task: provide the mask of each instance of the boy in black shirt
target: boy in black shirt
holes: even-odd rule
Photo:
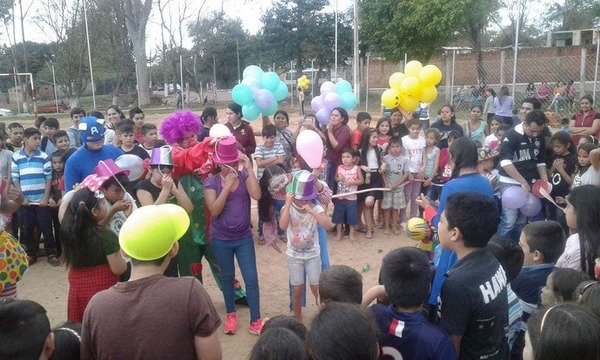
[[[511,186],[520,186],[526,193],[530,193],[533,182],[538,179],[547,180],[544,131],[546,127],[547,119],[544,113],[540,110],[534,110],[527,114],[525,121],[507,132],[500,148],[500,159],[499,178],[501,194]],[[513,209],[503,206],[498,231],[498,236],[508,237],[517,244],[520,233],[527,220],[527,216],[523,215],[518,209]]]
[[[119,148],[126,154],[132,154],[137,156],[144,160],[150,157],[148,153],[145,149],[134,143],[134,126],[127,124],[123,124],[118,127],[119,140],[121,141],[121,145]]]
[[[440,218],[438,233],[441,246],[456,253],[458,257],[458,261],[447,274],[447,278],[442,287],[440,298],[441,318],[440,325],[450,334],[459,359],[478,359],[497,360],[510,358],[507,340],[508,318],[507,277],[501,265],[486,247],[497,228],[498,211],[494,201],[483,195],[475,193],[458,193],[449,197],[448,202]]]

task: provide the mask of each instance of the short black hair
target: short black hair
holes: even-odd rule
[[[51,118],[47,118],[42,124],[42,126],[46,126],[44,127],[59,129],[60,127],[59,121],[55,118],[49,117]]]
[[[402,141],[400,137],[398,136],[393,136],[389,141],[388,145],[395,144],[400,144],[398,145],[402,146]]]
[[[70,117],[73,118],[74,115],[81,114],[84,116],[86,115],[86,113],[84,109],[80,107],[75,107],[71,109],[70,113]]]
[[[284,328],[292,331],[293,332],[304,341],[306,339],[307,329],[304,324],[293,317],[284,315],[279,315],[269,319],[269,320],[264,323],[262,330],[263,331],[270,329],[280,328]]]
[[[534,123],[539,126],[545,126],[548,122],[548,120],[545,114],[542,110],[537,109],[532,111],[526,115],[525,122],[528,125],[532,125],[530,124]]]
[[[19,360],[38,359],[42,353],[46,339],[51,332],[50,322],[46,314],[46,310],[39,304],[33,301],[27,300],[19,300],[10,298],[0,299],[0,359],[15,359]]]
[[[364,120],[372,120],[372,119],[371,115],[367,112],[359,112],[358,114],[357,112],[356,118],[357,122],[361,122]]]
[[[82,324],[68,321],[53,329],[55,348],[49,360],[59,359],[61,360],[76,359],[80,359],[81,338]]]
[[[422,128],[422,124],[420,120],[416,119],[411,119],[407,121],[406,122],[405,124],[407,129],[410,129],[413,125],[415,126],[419,126],[417,127]]]
[[[17,122],[13,122],[8,125],[8,129],[10,130],[17,129],[24,129],[23,125],[22,124]]]
[[[549,289],[558,297],[560,296],[564,302],[569,302],[574,300],[574,294],[577,287],[580,283],[592,279],[587,273],[568,268],[555,268],[549,276],[552,276],[552,282],[553,288]]]
[[[66,131],[62,130],[58,130],[53,134],[52,139],[52,141],[55,145],[57,141],[57,140],[62,137],[67,137],[68,139],[68,135]]]
[[[140,131],[142,136],[146,136],[145,135],[152,130],[157,130],[157,126],[153,123],[144,123],[142,126]]]
[[[134,127],[130,124],[121,124],[117,129],[117,130],[119,133],[120,134],[133,134],[134,132]]]
[[[342,154],[346,153],[350,154],[352,157],[356,157],[358,156],[357,152],[353,149],[349,147],[343,149]]]
[[[92,116],[97,118],[98,119],[104,119],[104,114],[101,112],[95,110],[88,112],[88,116]]]
[[[282,328],[280,329],[263,329],[258,339],[254,345],[249,356],[248,360],[278,360],[282,359],[291,360],[307,360],[311,359],[307,346],[302,339],[289,329]]]
[[[487,248],[496,258],[506,273],[508,282],[512,282],[518,275],[522,268],[524,260],[524,254],[520,246],[508,238],[502,237],[495,234],[490,240],[487,246]]]
[[[381,276],[384,287],[389,299],[395,307],[407,309],[414,308],[422,305],[429,294],[432,274],[432,268],[425,254],[419,249],[412,247],[405,247],[390,251],[383,259],[381,271]]]
[[[363,289],[362,277],[360,273],[351,267],[344,265],[333,265],[321,273],[319,280],[319,295],[321,302],[330,301],[342,302],[358,304],[362,303],[362,287]]]
[[[502,131],[506,132],[511,129],[511,127],[510,125],[505,123],[501,123],[498,127],[497,131]]]
[[[139,107],[136,106],[136,107],[131,108],[129,112],[129,118],[132,119],[137,114],[144,114],[143,110]]]
[[[61,158],[61,160],[65,161],[63,156],[65,155],[61,152],[57,150],[58,151],[53,152],[50,156],[51,160],[53,158]]]
[[[528,103],[532,104],[534,110],[539,110],[542,108],[542,104],[540,100],[534,97],[527,97],[523,99],[522,103]]]
[[[26,139],[36,135],[41,136],[40,130],[34,127],[30,127],[26,129],[25,128],[23,135],[24,139],[25,137]]]
[[[264,126],[262,130],[262,135],[263,137],[267,137],[276,136],[277,132],[277,130],[275,126],[271,124]]]
[[[499,215],[495,201],[488,197],[482,194],[464,192],[466,193],[457,193],[450,196],[443,212],[448,222],[448,229],[458,228],[461,232],[465,248],[482,248],[486,247],[490,239],[497,231]]]
[[[106,189],[107,189],[112,185],[119,186],[119,183],[124,186],[125,186],[130,183],[129,182],[129,178],[124,174],[123,173],[112,176],[108,179],[102,184],[101,188]]]
[[[134,123],[132,119],[127,118],[119,121],[115,124],[115,128],[117,132],[119,132],[119,128],[124,125],[131,125],[132,129],[134,127]]]
[[[522,230],[529,248],[530,252],[537,251],[542,254],[544,263],[555,263],[564,251],[566,242],[566,237],[562,227],[560,224],[554,221],[538,221],[527,224]]]

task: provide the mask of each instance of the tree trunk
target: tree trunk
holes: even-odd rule
[[[126,26],[133,44],[136,64],[137,80],[138,106],[150,105],[149,73],[148,69],[145,45],[146,31],[146,27],[152,6],[152,0],[144,0],[144,3],[140,0],[125,0],[126,16]]]
[[[138,106],[150,105],[149,79],[149,76],[147,64],[147,59],[145,51],[145,34],[140,34],[141,36],[136,40],[138,41],[133,41],[135,57],[136,57],[137,71],[137,80]]]

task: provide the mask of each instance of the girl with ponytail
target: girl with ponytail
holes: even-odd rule
[[[98,191],[93,192],[87,188],[81,188],[74,193],[67,207],[61,226],[61,236],[64,262],[68,268],[69,291],[68,300],[68,320],[74,322],[82,322],[84,310],[92,296],[101,291],[109,288],[118,282],[120,274],[124,273],[127,268],[125,261],[121,256],[118,238],[111,230],[101,228],[97,225],[107,216],[107,205],[102,193]]]

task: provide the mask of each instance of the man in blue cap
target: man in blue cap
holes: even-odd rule
[[[100,160],[115,159],[124,153],[121,150],[111,145],[104,145],[104,134],[105,130],[103,120],[92,116],[87,116],[81,120],[78,127],[82,142],[82,146],[70,156],[65,165],[64,177],[65,181],[65,191],[72,190],[75,185],[79,183],[87,176],[93,173],[94,169],[98,164]]]

